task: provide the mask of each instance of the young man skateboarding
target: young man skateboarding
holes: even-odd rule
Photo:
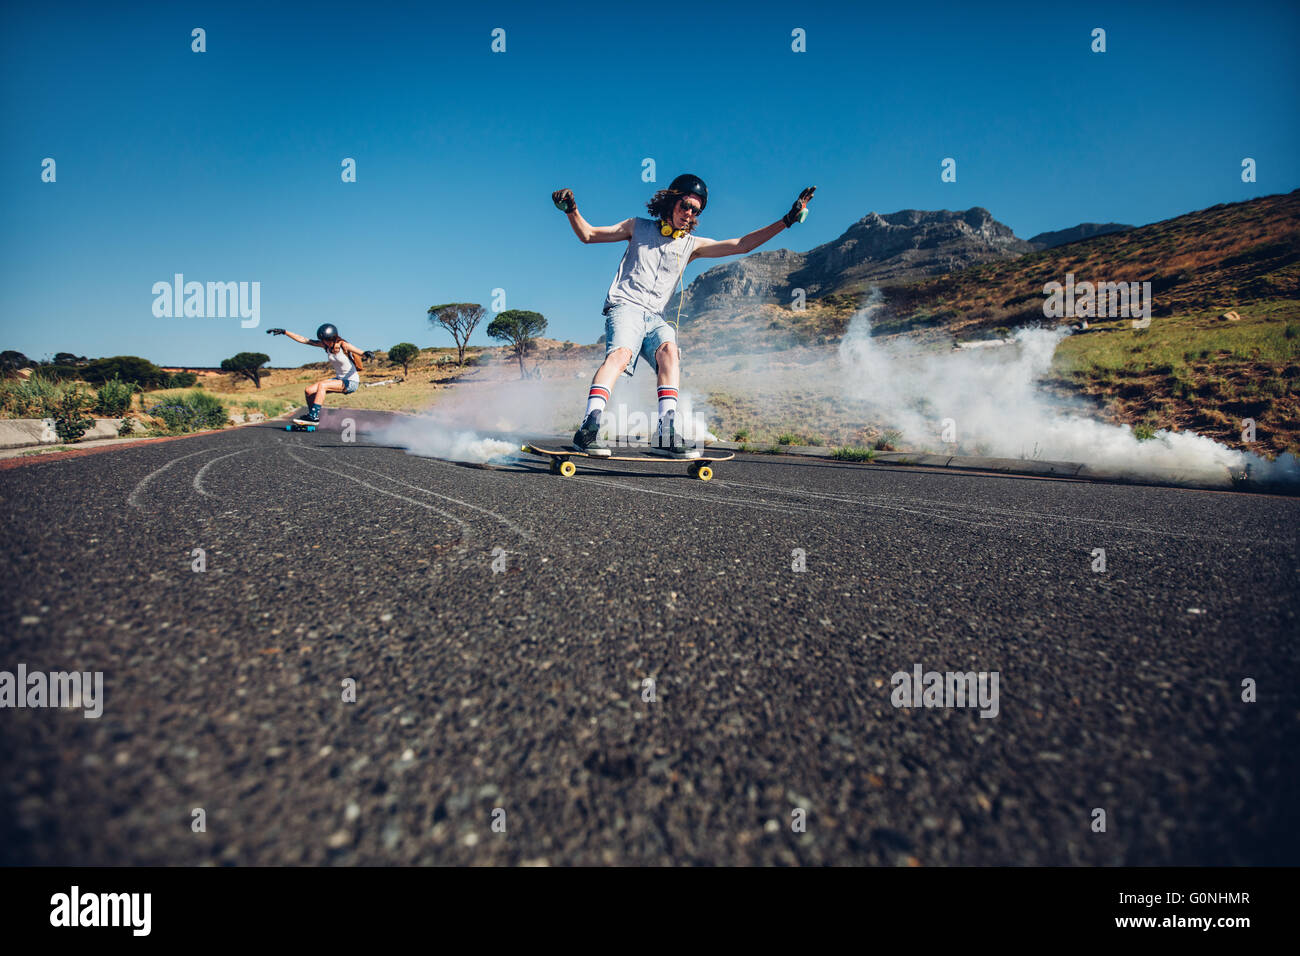
[[[323,348],[334,370],[334,376],[309,385],[305,390],[308,412],[304,419],[294,419],[295,424],[318,424],[324,396],[329,392],[354,393],[359,386],[359,373],[362,359],[372,357],[372,353],[360,351],[340,337],[336,327],[327,323],[317,328],[316,339],[312,340],[281,328],[267,329],[268,334],[285,335],[300,343]]]
[[[784,218],[739,238],[717,241],[692,234],[707,203],[708,189],[698,176],[683,174],[674,179],[668,189],[658,191],[646,205],[652,218],[631,218],[612,226],[592,227],[578,211],[572,190],[565,188],[551,194],[556,207],[567,214],[572,230],[583,243],[627,241],[627,247],[604,304],[606,358],[593,377],[583,422],[573,440],[573,449],[592,455],[611,456],[610,446],[598,439],[600,420],[619,374],[632,375],[640,358],[645,358],[657,374],[659,427],[651,451],[677,458],[693,457],[675,420],[679,380],[679,361],[675,327],[666,322],[663,313],[676,286],[680,290],[685,267],[696,258],[717,258],[750,252],[796,222],[803,222],[816,187],[805,188]]]

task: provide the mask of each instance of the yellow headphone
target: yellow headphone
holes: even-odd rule
[[[675,239],[680,239],[685,238],[688,234],[688,230],[674,229],[670,222],[660,219],[660,229],[661,235],[668,237],[670,236]]]

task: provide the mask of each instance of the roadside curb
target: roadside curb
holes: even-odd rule
[[[285,420],[292,415],[293,411],[271,418],[266,418],[260,421],[237,423],[222,429],[213,429],[172,436],[102,439],[83,444],[77,443],[63,451],[32,454],[38,448],[51,446],[47,444],[10,448],[0,450],[0,471],[35,464],[86,456],[133,446],[175,441],[232,431],[239,428],[266,424],[272,422]]]

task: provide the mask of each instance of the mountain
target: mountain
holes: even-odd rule
[[[711,268],[691,283],[686,293],[691,320],[748,312],[766,303],[790,304],[795,289],[802,289],[809,300],[848,286],[904,281],[944,275],[989,262],[1014,258],[1039,248],[1019,238],[981,206],[962,211],[903,210],[886,216],[873,212],[854,223],[839,238],[801,254],[787,249],[761,252]]]
[[[1071,228],[1055,231],[1039,233],[1026,241],[1039,250],[1050,248],[1093,237],[1128,230],[1134,228],[1130,225],[1115,223],[1082,223]]]

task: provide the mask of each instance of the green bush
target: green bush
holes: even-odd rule
[[[62,388],[61,393],[47,411],[49,417],[53,418],[57,435],[62,442],[74,442],[79,440],[87,430],[94,426],[94,420],[87,415],[93,406],[95,399],[77,383]]]
[[[117,356],[93,360],[84,368],[76,370],[86,381],[96,385],[116,378],[148,388],[157,387],[165,387],[170,380],[171,376],[153,363],[137,356]]]
[[[49,418],[54,420],[57,433],[61,441],[77,441],[95,422],[87,415],[96,405],[96,398],[79,384],[59,382],[42,374],[33,376],[25,381],[11,381],[0,383],[0,407],[5,415],[18,418]]]
[[[228,420],[228,414],[219,399],[209,393],[196,391],[153,406],[148,410],[149,414],[162,419],[170,433],[177,433],[224,427]]]
[[[42,377],[56,381],[65,381],[74,380],[82,377],[82,369],[74,366],[61,364],[40,365],[39,373]]]
[[[886,451],[896,450],[898,445],[902,442],[903,437],[901,431],[894,429],[886,429],[881,436],[876,439],[873,446],[875,450]]]
[[[100,386],[97,391],[95,408],[98,413],[106,417],[121,417],[130,407],[135,388],[132,384],[114,378]]]
[[[875,456],[875,449],[856,447],[847,447],[838,447],[833,450],[831,457],[838,460],[853,461],[871,461]]]
[[[166,388],[190,388],[195,387],[197,380],[197,374],[193,372],[179,372],[171,375]]]
[[[0,406],[7,417],[22,418],[45,417],[48,409],[56,399],[60,386],[52,379],[37,374],[28,379],[0,382]]]

